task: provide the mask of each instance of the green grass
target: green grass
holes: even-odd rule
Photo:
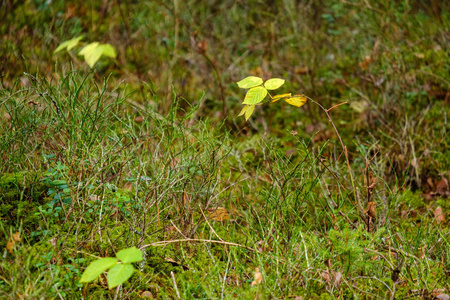
[[[428,7],[420,1],[384,2],[219,1],[215,4],[181,1],[177,9],[172,2],[154,1],[79,2],[7,1],[2,13],[0,57],[5,63],[0,66],[0,209],[1,219],[0,298],[42,298],[135,299],[149,292],[156,298],[211,299],[287,299],[301,296],[305,299],[431,299],[439,293],[449,293],[450,260],[448,184],[450,164],[448,129],[449,54],[449,6],[433,0]],[[349,165],[337,136],[323,110],[310,101],[300,109],[279,103],[258,107],[249,122],[237,117],[245,93],[234,83],[248,75],[285,78],[287,82],[280,92],[305,93],[326,108],[347,101],[329,112],[348,151]],[[87,285],[77,282],[90,262],[133,246],[143,249],[146,257],[130,280],[117,289],[108,290],[105,276]],[[102,59],[93,71],[75,54],[52,55],[59,43],[83,33],[88,41],[110,42],[119,53],[117,60]],[[367,209],[374,201],[376,218],[367,223]],[[261,271],[262,281],[254,285],[256,267]],[[206,40],[206,53],[196,44]],[[445,219],[435,217],[441,207]],[[21,241],[12,239],[18,231]]]

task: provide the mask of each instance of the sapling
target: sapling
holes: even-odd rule
[[[253,113],[256,105],[261,105],[269,101],[272,103],[277,101],[283,99],[288,103],[297,107],[299,107],[305,104],[307,99],[304,95],[294,95],[293,97],[291,93],[280,94],[272,96],[269,92],[271,90],[275,90],[282,86],[285,82],[285,80],[278,78],[272,78],[264,82],[262,78],[253,76],[250,76],[238,82],[237,83],[239,87],[245,89],[249,89],[247,92],[243,102],[245,105],[241,111],[238,116],[246,115],[244,116],[247,121]],[[271,100],[264,100],[268,94]]]
[[[93,42],[84,46],[78,53],[78,55],[83,56],[87,64],[92,68],[101,57],[104,56],[115,58],[117,55],[115,50],[113,46],[109,44],[101,44],[97,42]],[[66,41],[62,43],[55,49],[54,53],[57,53],[65,49],[69,52],[72,49],[79,45],[84,36],[79,36],[72,39]]]
[[[143,261],[143,252],[135,247],[131,247],[117,252],[116,258],[108,257],[98,259],[90,264],[83,273],[79,283],[86,283],[91,282],[98,278],[103,273],[108,270],[107,281],[109,289],[116,287],[128,280],[131,277],[135,270],[131,263]]]

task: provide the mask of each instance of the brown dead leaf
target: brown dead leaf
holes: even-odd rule
[[[189,267],[181,264],[182,263],[180,263],[176,261],[171,258],[165,258],[164,260],[169,263],[173,266],[175,267],[180,266],[182,267],[184,271],[189,270]]]
[[[372,60],[371,56],[365,56],[363,60],[364,61],[362,61],[358,64],[361,69],[367,70],[369,65],[372,61]]]
[[[8,240],[6,247],[8,251],[9,251],[12,255],[13,253],[14,242],[12,240]]]
[[[365,212],[367,214],[373,219],[376,219],[376,209],[375,211],[376,206],[376,202],[372,201],[367,203],[367,208]]]
[[[436,220],[436,221],[438,224],[444,221],[445,221],[445,214],[444,214],[442,209],[440,206],[438,207],[434,210],[434,216]]]
[[[141,295],[142,298],[149,298],[153,299],[154,298],[152,293],[149,291],[143,291]]]
[[[445,178],[443,178],[437,183],[436,188],[436,194],[443,196],[448,196],[447,194],[449,191],[449,184],[447,179]]]
[[[321,276],[324,281],[326,282],[330,282],[331,280],[331,275],[328,270],[325,270],[321,272]]]
[[[142,116],[139,116],[135,117],[134,121],[137,123],[141,123],[145,120],[144,119]]]
[[[311,70],[307,67],[299,67],[301,68],[296,68],[295,67],[294,72],[299,75],[303,75],[311,73]]]
[[[21,240],[21,238],[19,232],[17,232],[12,235],[12,240],[15,242],[20,242]]]
[[[205,40],[202,41],[197,43],[197,47],[198,47],[200,53],[205,54],[207,50],[207,41]]]
[[[340,272],[333,272],[333,280],[334,284],[338,289],[342,280],[342,273]]]
[[[261,284],[262,280],[262,275],[259,268],[255,268],[254,279],[254,281],[250,284],[253,286],[259,284]]]
[[[21,238],[19,232],[16,232],[9,238],[7,242],[6,248],[12,255],[13,253],[14,245],[18,242],[22,241],[21,240]]]
[[[226,209],[222,207],[218,207],[217,209],[211,211],[211,212],[208,218],[217,221],[223,221],[231,219]]]

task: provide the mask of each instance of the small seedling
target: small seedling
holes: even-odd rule
[[[116,258],[107,257],[96,260],[89,265],[84,272],[79,282],[82,283],[86,283],[91,282],[98,278],[102,273],[108,270],[107,279],[109,289],[116,287],[128,280],[131,277],[135,270],[131,263],[143,261],[143,252],[135,247],[130,248],[124,249],[118,252]]]
[[[101,44],[97,42],[93,42],[86,45],[79,51],[78,55],[83,56],[87,64],[92,68],[101,57],[104,56],[115,58],[117,55],[115,50],[113,46],[109,44]],[[59,45],[54,52],[55,53],[59,52],[65,49],[69,51],[79,45],[80,42],[83,38],[83,36],[79,36],[64,42]]]
[[[287,103],[297,107],[299,107],[305,104],[307,100],[306,96],[300,95],[294,95],[293,97],[291,93],[280,94],[273,96],[269,93],[269,90],[275,90],[282,86],[285,82],[285,80],[278,78],[272,78],[264,82],[262,78],[253,76],[250,76],[238,82],[237,83],[239,87],[245,89],[249,89],[247,92],[243,102],[245,105],[241,111],[238,116],[246,115],[244,116],[247,121],[254,111],[256,105],[260,105],[269,101],[264,101],[264,100],[268,94],[270,98],[272,103],[277,101],[283,98]]]

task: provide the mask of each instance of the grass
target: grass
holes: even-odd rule
[[[33,1],[23,4],[6,0],[1,31],[3,38],[0,56],[5,63],[0,67],[0,136],[0,201],[1,225],[0,294],[2,298],[43,298],[134,299],[140,297],[168,298],[315,299],[433,299],[437,295],[449,292],[450,261],[448,219],[448,185],[450,161],[448,153],[448,54],[449,6],[433,0],[428,7],[418,1],[370,2],[221,1],[213,5],[196,1],[98,2]],[[279,77],[287,79],[286,92],[302,92],[327,108],[347,101],[329,112],[342,140],[342,145],[324,111],[311,101],[299,109],[278,103],[258,108],[248,123],[237,117],[244,94],[234,83],[250,74],[266,78]],[[145,258],[131,279],[116,289],[108,290],[105,276],[90,284],[79,284],[79,277],[90,262],[133,246],[143,249]],[[91,71],[76,54],[51,55],[60,42],[83,33],[88,41],[110,42],[119,54],[116,61],[103,60]]]

